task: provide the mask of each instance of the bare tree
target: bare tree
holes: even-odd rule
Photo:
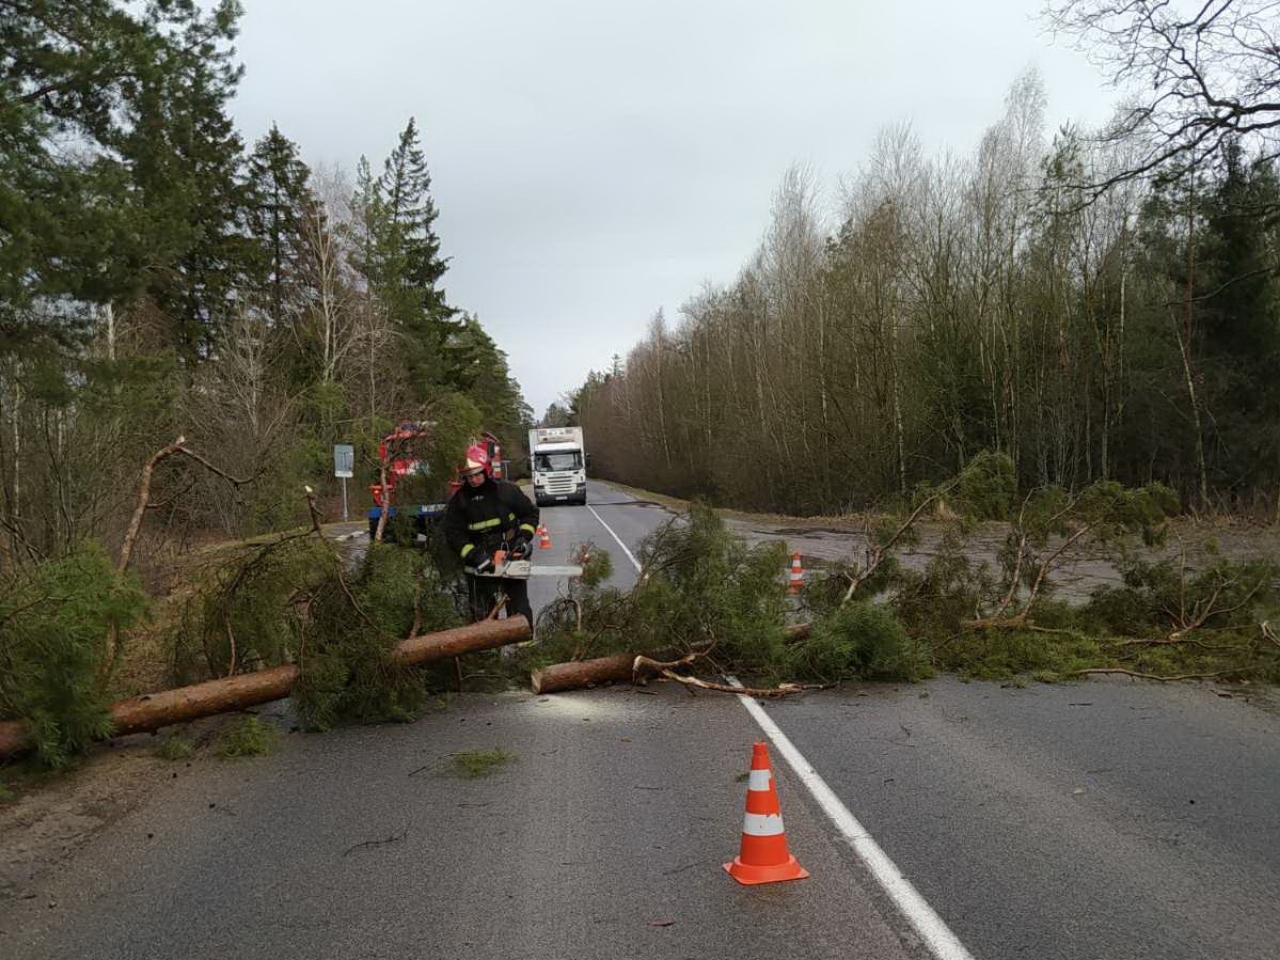
[[[767,322],[760,333],[772,347],[761,369],[770,398],[770,431],[787,464],[797,456],[825,471],[825,410],[829,405],[820,352],[826,343],[822,312],[817,298],[819,272],[822,262],[823,238],[815,174],[806,166],[794,165],[787,170],[773,196],[771,222],[760,251],[760,273],[767,304]]]
[[[1119,87],[1131,90],[1134,98],[1106,136],[1112,140],[1134,139],[1141,147],[1124,168],[1087,185],[1094,195],[1119,181],[1148,178],[1198,167],[1222,151],[1230,141],[1245,138],[1267,160],[1280,154],[1280,46],[1276,38],[1280,8],[1274,0],[1050,0],[1044,13],[1054,30],[1073,38]]]
[[[184,420],[202,448],[227,469],[242,477],[255,476],[283,467],[280,456],[289,449],[290,432],[296,425],[296,398],[290,396],[279,364],[279,342],[263,314],[247,310],[237,312],[220,330],[220,353],[202,366],[183,402]],[[198,474],[185,482],[194,486],[198,496],[191,498],[190,512],[199,522],[216,523],[230,535],[253,530],[255,523],[239,490]],[[257,495],[282,499],[277,491],[263,490]]]
[[[350,263],[349,228],[353,216],[350,206],[350,187],[340,171],[321,172],[317,178],[321,202],[312,207],[301,226],[303,248],[300,269],[307,285],[308,299],[294,325],[294,335],[303,351],[317,356],[319,381],[326,385],[341,380],[358,352],[376,350],[384,345],[389,335],[379,311],[367,309],[362,300],[366,296]]]

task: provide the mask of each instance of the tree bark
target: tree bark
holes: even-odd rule
[[[136,540],[138,536],[149,501],[151,480],[156,465],[162,460],[180,450],[185,442],[184,436],[179,435],[175,441],[156,452],[143,467],[139,478],[137,502],[134,513],[123,541],[116,570],[122,574],[128,567]]]
[[[560,663],[537,669],[531,673],[531,684],[534,694],[551,693],[608,683],[631,681],[634,662],[636,658],[634,654],[620,654],[596,659]]]
[[[220,679],[153,694],[145,694],[112,705],[113,736],[153,731],[162,727],[250,707],[287,697],[301,676],[297,665],[286,665],[258,672]],[[489,620],[452,629],[408,638],[391,650],[390,660],[397,665],[412,665],[434,661],[527,640],[531,634],[528,622],[520,616],[501,620]],[[29,749],[27,725],[22,721],[0,721],[0,757],[14,756]]]

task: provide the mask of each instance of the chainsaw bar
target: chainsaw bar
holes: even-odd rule
[[[494,569],[491,573],[476,574],[474,575],[490,578],[500,578],[523,579],[548,576],[561,577],[577,577],[582,575],[582,567],[578,565],[534,565],[530,560],[516,560],[505,562]]]

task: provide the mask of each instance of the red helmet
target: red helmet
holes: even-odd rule
[[[459,472],[463,478],[482,472],[489,476],[491,472],[491,464],[488,452],[483,445],[473,443],[467,448],[465,462]]]

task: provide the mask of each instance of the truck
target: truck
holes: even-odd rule
[[[540,507],[555,503],[575,503],[585,505],[587,501],[586,458],[582,427],[536,427],[529,432],[529,453],[535,503]]]

